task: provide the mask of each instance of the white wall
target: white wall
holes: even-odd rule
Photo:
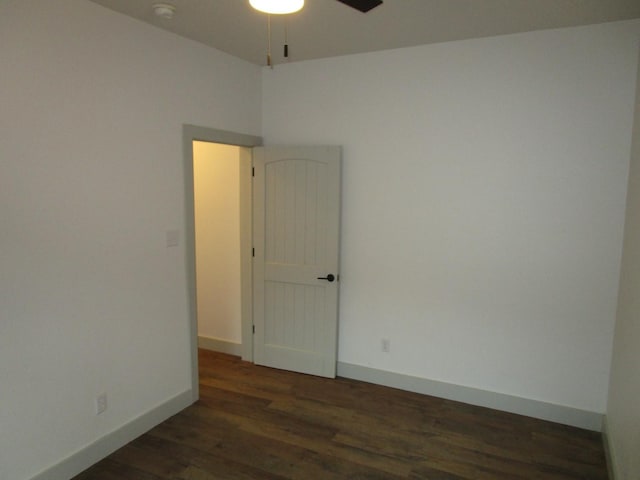
[[[341,295],[339,359],[343,362],[527,398],[599,413],[605,412],[620,261],[640,22],[634,21],[464,41],[283,65],[263,70],[263,135],[267,143],[338,144],[344,147]],[[391,353],[381,353],[380,339],[390,338]]]
[[[635,118],[628,189],[624,244],[613,357],[607,413],[607,435],[617,480],[634,480],[640,478],[640,71],[639,71],[636,94],[635,108]]]
[[[241,343],[240,250],[240,195],[239,191],[240,179],[240,147],[204,142],[194,142],[193,148],[194,162],[194,189],[196,258],[198,335],[205,338],[225,341],[237,344]]]
[[[260,134],[260,69],[217,51],[166,33],[83,0],[2,0],[0,8],[0,178],[0,479],[25,480],[190,388],[190,351],[184,244],[184,205],[182,123],[187,123],[252,134]],[[94,399],[103,391],[108,393],[108,410],[98,417],[94,413]],[[166,248],[166,231],[180,229],[181,244],[176,248]]]

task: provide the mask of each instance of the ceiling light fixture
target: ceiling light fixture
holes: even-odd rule
[[[298,11],[302,9],[304,5],[304,0],[249,0],[250,5],[255,9],[265,13],[274,14],[290,14]]]

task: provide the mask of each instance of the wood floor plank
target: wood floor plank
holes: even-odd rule
[[[128,458],[118,457],[118,461],[128,463],[145,472],[151,473],[163,479],[190,480],[210,478],[232,480],[253,480],[257,479],[270,480],[282,480],[286,478],[281,476],[248,466],[242,463],[231,461],[216,455],[215,452],[209,452],[151,435],[146,435],[135,441],[135,447],[126,454]]]
[[[79,475],[73,480],[261,480],[308,479],[401,480],[607,480],[607,472],[601,436],[597,433],[493,410],[346,379],[326,379],[256,366],[229,355],[201,350],[199,354],[200,400]]]
[[[74,478],[74,480],[117,480],[126,479],[149,480],[164,480],[162,478],[137,469],[130,465],[120,463],[112,458],[108,457],[89,469]]]
[[[204,427],[203,420],[185,416],[178,419],[174,418],[151,431],[149,434],[207,452],[212,452],[216,456],[254,468],[293,479],[321,478],[332,479],[350,478],[356,474],[361,478],[377,478],[381,472],[343,458],[325,454],[252,433],[248,433],[236,427],[232,421],[220,420],[215,426],[209,423]],[[393,479],[394,475],[385,474],[387,478]]]
[[[389,476],[400,475],[404,477],[410,472],[410,465],[397,458],[387,457],[380,452],[372,452],[357,445],[347,445],[334,442],[338,429],[333,422],[322,422],[322,418],[315,418],[298,414],[290,414],[274,409],[267,411],[254,411],[242,416],[223,410],[208,408],[209,404],[202,412],[201,420],[215,424],[219,421],[231,423],[239,430],[274,441],[280,442],[293,446],[298,446],[332,458],[336,461],[343,461],[359,465],[364,468],[371,468],[385,473]]]

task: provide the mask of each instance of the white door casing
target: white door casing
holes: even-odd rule
[[[339,252],[341,157],[341,147],[255,147],[253,151],[254,177],[253,182],[253,218],[254,246],[253,276],[254,362],[261,365],[333,378],[336,374],[339,273]]]

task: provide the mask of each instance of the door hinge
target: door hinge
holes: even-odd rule
[[[252,257],[255,257],[255,248],[252,248]]]
[[[252,328],[252,333],[255,334],[255,325],[253,325]]]
[[[255,167],[252,167],[252,177],[255,177]]]

